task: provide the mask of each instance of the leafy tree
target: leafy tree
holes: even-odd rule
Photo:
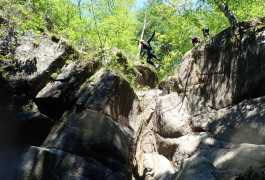
[[[246,20],[251,18],[254,17],[260,17],[265,15],[265,10],[264,5],[265,5],[263,0],[243,0],[239,1],[231,1],[230,6],[234,13],[240,21]]]
[[[200,26],[202,25],[196,24],[200,14],[195,11],[195,7],[193,4],[186,2],[173,1],[167,2],[158,2],[154,3],[151,1],[152,3],[148,3],[146,8],[143,9],[139,16],[139,20],[143,19],[142,15],[144,11],[148,11],[147,20],[147,27],[146,38],[151,34],[154,29],[157,32],[153,42],[156,53],[159,57],[162,57],[161,65],[158,71],[160,78],[166,77],[170,74],[174,74],[177,67],[184,53],[188,51],[192,46],[189,39],[188,40],[189,35],[192,35],[201,33]],[[150,6],[152,4],[155,6]]]
[[[251,17],[256,17],[262,15],[264,15],[264,1],[260,0],[199,0],[199,2],[201,2],[212,5],[212,6],[216,5],[223,13],[227,18],[232,26],[235,25],[240,21],[247,19]]]
[[[230,0],[213,0],[213,4],[214,2],[224,14],[228,19],[230,23],[232,26],[237,24],[238,22],[238,20],[229,7],[229,4]]]
[[[240,21],[259,16],[264,16],[265,12],[264,4],[264,0],[199,0],[197,4],[190,0],[147,0],[145,7],[139,10],[131,10],[136,0],[11,0],[0,0],[0,15],[4,16],[14,22],[22,31],[33,30],[38,33],[48,31],[64,37],[84,52],[97,52],[106,48],[113,49],[118,48],[130,59],[136,60],[138,43],[144,23],[145,11],[147,14],[146,30],[144,34],[144,39],[147,39],[156,29],[156,35],[152,43],[154,49],[157,55],[162,58],[160,69],[158,71],[160,79],[174,73],[183,55],[193,47],[188,36],[202,36],[201,28],[206,27],[210,28],[210,33],[212,37],[224,29]]]

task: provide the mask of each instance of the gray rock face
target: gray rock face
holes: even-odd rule
[[[220,109],[239,102],[244,99],[258,97],[264,95],[265,85],[264,87],[265,75],[264,71],[265,63],[265,50],[264,41],[265,37],[264,28],[264,19],[254,19],[247,22],[241,22],[236,28],[229,28],[205,43],[205,45],[198,46],[186,54],[181,63],[179,71],[179,78],[186,93],[188,99],[192,99],[191,104],[192,108],[196,111],[199,109],[205,109],[206,106],[215,109]]]
[[[208,159],[202,156],[203,157],[197,157],[189,161],[177,177],[172,179],[185,180],[187,179],[192,180],[215,180],[217,179],[213,173],[214,167]]]
[[[174,175],[175,179],[233,179],[239,175],[242,171],[250,165],[255,163],[259,158],[263,160],[264,156],[262,152],[264,147],[263,137],[264,121],[264,97],[259,97],[264,95],[264,86],[262,85],[264,81],[264,52],[264,19],[255,19],[251,21],[239,23],[238,27],[228,29],[202,45],[195,48],[186,54],[180,67],[179,78],[186,92],[187,97],[193,113],[192,121],[191,125],[195,131],[206,131],[214,137],[208,137],[203,139],[195,154],[185,163],[181,171]],[[256,96],[261,98],[254,99]]]
[[[27,116],[21,113],[17,123],[19,131],[17,133],[23,147],[27,146],[36,145],[41,147],[30,147],[20,158],[8,163],[10,169],[0,171],[0,177],[8,177],[18,179],[130,179],[132,172],[132,162],[134,151],[134,133],[138,121],[137,114],[139,109],[137,96],[127,81],[109,70],[103,70],[96,72],[101,63],[94,61],[74,61],[69,64],[65,61],[76,57],[75,51],[59,39],[51,38],[47,35],[36,36],[32,32],[21,37],[17,46],[13,52],[17,64],[8,71],[7,67],[11,67],[9,63],[0,67],[8,72],[8,81],[1,75],[1,92],[3,97],[10,92],[10,96],[12,108],[30,108],[26,104],[29,98],[36,95],[35,99],[36,105],[35,110],[44,113],[47,117],[38,112],[28,112],[32,114]],[[8,91],[3,88],[10,83],[14,86]],[[13,116],[7,113],[4,120],[9,121]],[[0,161],[4,155],[0,148]],[[41,125],[40,129],[35,124]],[[50,133],[50,127],[54,126]],[[52,73],[57,75],[51,77]],[[15,173],[10,174],[13,169]],[[3,132],[4,136],[9,135]],[[0,144],[4,146],[5,142]]]
[[[17,137],[16,138],[17,144],[28,145],[40,146],[46,138],[54,124],[53,120],[47,117],[40,113],[36,112],[28,112],[24,111],[16,114],[15,123],[17,127],[15,132]]]
[[[172,136],[176,135],[176,133],[181,131],[177,128],[172,127],[167,124],[174,124],[174,123],[178,124],[178,118],[174,119],[171,115],[178,108],[174,102],[167,105],[163,104],[171,97],[165,97],[165,101],[161,100],[162,91],[158,90],[148,90],[150,91],[140,92],[139,91],[138,96],[140,100],[140,105],[143,110],[139,116],[142,120],[139,128],[138,129],[138,133],[136,133],[137,140],[136,141],[136,151],[134,164],[136,173],[134,175],[136,179],[169,179],[174,173],[174,169],[169,159],[166,157],[168,153],[169,149],[168,147],[160,147],[156,144],[159,144],[155,134],[159,133],[164,135],[168,129],[174,134]],[[166,125],[166,127],[160,127],[158,123]],[[163,110],[164,114],[159,112]],[[159,122],[156,121],[160,118]],[[169,112],[165,113],[167,111]],[[163,164],[163,166],[160,165]]]
[[[62,40],[50,37],[44,34],[40,36],[38,36],[31,32],[28,32],[19,39],[19,44],[16,48],[14,53],[15,69],[10,77],[10,80],[13,81],[14,87],[17,92],[27,92],[28,95],[34,96],[48,83],[51,78],[50,75],[54,73],[64,65],[66,60],[75,57],[75,51]]]
[[[9,29],[3,30],[2,31],[0,37],[0,54],[5,56],[11,52],[12,54],[15,50],[15,47],[19,45],[18,38],[16,36],[19,32],[17,30],[11,29],[7,28]],[[8,21],[5,19],[1,17],[0,18],[1,18],[0,23],[0,24],[4,26],[7,25]]]
[[[70,153],[82,157],[92,157],[97,161],[104,164],[108,168],[116,173],[111,174],[109,178],[128,179],[131,175],[131,171],[130,169],[133,156],[133,124],[128,120],[134,117],[133,107],[137,108],[137,98],[132,89],[126,81],[117,75],[108,70],[100,70],[84,83],[76,93],[79,97],[76,102],[76,108],[65,113],[58,124],[53,129],[42,145],[42,147],[50,149],[59,149],[64,152]],[[90,164],[84,164],[84,170],[89,170],[83,174],[89,173],[91,167],[86,167]],[[102,179],[108,179],[103,174],[102,175]]]
[[[174,92],[183,93],[183,88],[180,83],[178,77],[173,76],[169,76],[169,77],[159,83],[158,88],[162,90],[165,94],[170,94],[168,93]]]
[[[86,156],[95,154],[114,158],[119,160],[123,162],[129,163],[131,146],[132,146],[132,137],[126,128],[112,120],[111,118],[100,113],[92,110],[85,110],[81,112],[74,112],[65,116],[60,124],[56,127],[53,130],[47,138],[43,145],[45,147],[58,149],[81,156]]]
[[[265,59],[264,38],[265,22],[262,18],[240,23],[237,27],[229,28],[218,35],[187,52],[181,63],[177,80],[168,79],[160,84],[161,91],[154,94],[150,91],[145,95],[138,93],[143,111],[141,117],[143,121],[137,145],[135,168],[138,170],[134,179],[159,179],[163,170],[164,179],[184,180],[189,179],[203,180],[216,179],[220,180],[234,179],[249,166],[256,163],[260,159],[264,159],[264,102],[264,85]],[[165,158],[164,166],[154,162],[157,156]],[[256,173],[255,177],[260,178],[263,176]],[[178,106],[179,101],[183,102],[183,106]],[[249,177],[249,170],[244,177]],[[253,173],[262,171],[254,170]],[[184,91],[185,97],[181,96]]]
[[[94,74],[99,66],[99,63],[95,61],[74,61],[73,63],[67,64],[61,69],[61,73],[59,73],[57,77],[52,81],[51,81],[39,92],[35,98],[35,101],[38,106],[39,110],[45,114],[48,113],[49,116],[57,118],[57,119],[61,117],[62,113],[74,104],[78,97],[78,93],[77,93],[79,89],[81,84],[82,84],[90,77]]]
[[[49,149],[36,147],[32,146],[23,156],[21,162],[23,162],[21,165],[22,169],[17,169],[18,173],[9,174],[8,176],[14,179],[76,179],[80,179],[84,180],[95,179],[110,180],[114,178],[112,177],[117,177],[117,179],[127,179],[125,175],[118,170],[112,170],[104,166],[104,164],[100,163],[96,160],[92,158],[86,158],[67,153],[63,151],[55,149]]]
[[[150,86],[148,87],[153,88],[155,87],[157,82],[158,82],[158,78],[156,73],[151,70],[151,69],[146,66],[141,65],[137,65],[136,68],[138,72],[139,73],[136,73],[137,80],[137,84],[140,86]]]
[[[132,88],[130,87],[129,83],[117,75],[108,70],[103,70],[103,69],[99,71],[84,85],[84,89],[76,103],[78,107],[82,107],[92,109],[103,113],[107,115],[112,117],[115,121],[119,121],[118,120],[132,130],[134,130],[138,107],[138,99]]]
[[[188,134],[192,132],[192,129],[190,125],[190,118],[189,120],[190,115],[190,111],[189,107],[187,103],[187,99],[182,95],[184,94],[171,93],[160,98],[160,102],[158,103],[157,104],[156,111],[157,117],[156,121],[157,121],[156,127],[157,131],[158,134],[164,137],[170,137],[175,138]]]
[[[122,68],[120,68],[124,75],[133,76],[137,79],[134,80],[137,87],[141,88],[142,87],[148,87],[153,88],[155,87],[157,82],[158,82],[158,77],[156,73],[147,66],[137,62],[133,62],[134,64],[134,68],[132,68],[129,64],[127,59],[121,51],[116,49],[115,50],[111,50],[107,48],[104,48],[103,50],[99,52],[99,56],[103,57],[102,58],[103,64],[114,63],[115,66],[119,66]]]
[[[265,116],[264,55],[265,24],[263,18],[241,23],[237,26],[224,31],[210,40],[202,43],[186,53],[182,61],[178,74],[160,83],[159,88],[145,91],[135,92],[128,82],[120,76],[110,70],[104,69],[97,70],[99,63],[92,61],[78,61],[66,65],[65,60],[75,56],[75,52],[61,41],[44,35],[37,37],[32,34],[28,34],[20,40],[13,52],[18,61],[18,65],[12,69],[9,60],[2,63],[1,70],[9,71],[10,81],[6,77],[4,73],[0,73],[0,98],[10,93],[12,108],[22,108],[29,96],[34,96],[36,103],[35,111],[28,114],[23,110],[19,119],[21,124],[18,132],[23,140],[27,137],[27,141],[22,143],[28,147],[22,155],[4,162],[5,155],[0,148],[0,165],[5,165],[6,169],[0,169],[0,179],[88,179],[117,180],[121,179],[150,180],[216,180],[235,179],[249,166],[265,158],[264,131],[265,125],[264,120]],[[139,80],[140,86],[154,87],[157,80],[156,74],[145,66],[138,66],[138,72],[133,72]],[[14,116],[1,107],[1,116],[6,122]],[[130,70],[124,57],[119,53],[115,54],[120,58],[117,62]],[[0,138],[5,137],[5,124],[0,121],[1,125]],[[8,98],[3,104],[9,109]],[[58,76],[50,78],[52,72],[56,72]],[[0,147],[8,144],[1,142]],[[38,109],[46,115],[39,113]],[[19,90],[21,94],[15,94]],[[28,131],[23,133],[24,128]],[[11,82],[15,85],[13,89]]]
[[[18,112],[7,108],[0,108],[0,112],[1,116],[0,120],[0,166],[2,162],[3,157],[5,160],[6,152],[10,152],[12,159],[12,156],[17,154],[17,152],[26,147],[32,145],[36,146],[40,146],[44,141],[49,133],[51,129],[54,124],[53,120],[47,117],[42,114],[37,112],[27,111],[22,111]]]
[[[192,123],[195,128],[210,132],[218,139],[230,142],[241,143],[264,144],[264,136],[265,102],[265,96],[259,98],[251,100],[246,100],[236,105],[229,108],[225,108],[218,111],[209,112],[192,118]]]

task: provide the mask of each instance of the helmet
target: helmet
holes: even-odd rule
[[[139,42],[142,43],[145,41],[141,39]]]

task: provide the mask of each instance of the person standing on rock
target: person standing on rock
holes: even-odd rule
[[[200,38],[195,36],[196,37],[189,36],[189,37],[192,41],[193,46],[194,46],[198,43],[200,43]]]
[[[156,65],[153,61],[152,63],[151,59],[154,58],[159,61],[161,60],[161,59],[157,57],[154,53],[154,51],[151,45],[150,46],[150,42],[153,38],[155,34],[155,31],[154,31],[152,36],[146,41],[142,40],[140,40],[141,46],[142,44],[141,58],[143,58],[143,57],[147,52],[147,63],[151,64],[152,65],[156,67],[154,68],[158,68],[159,66],[160,65]]]
[[[209,32],[209,28],[203,28],[201,29],[203,33],[203,35],[205,38],[210,35]]]

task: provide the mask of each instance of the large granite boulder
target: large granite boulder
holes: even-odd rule
[[[191,108],[196,111],[203,109],[220,109],[242,101],[243,99],[259,97],[260,96],[265,95],[265,86],[263,82],[265,82],[265,48],[264,44],[265,34],[265,18],[256,18],[249,21],[240,22],[237,26],[231,27],[209,40],[186,53],[180,65],[179,73],[179,79],[191,104]]]
[[[0,121],[0,140],[16,139],[24,145],[28,146],[20,157],[11,158],[10,153],[5,157],[5,153],[0,148],[0,165],[7,167],[0,170],[0,179],[110,179],[181,180],[189,179],[200,180],[219,179],[223,180],[250,177],[249,174],[241,174],[247,166],[254,165],[260,159],[265,159],[264,131],[265,97],[264,51],[265,27],[264,18],[257,18],[239,24],[224,31],[210,40],[206,41],[195,47],[185,55],[181,63],[178,75],[173,76],[160,83],[159,88],[139,92],[135,92],[128,82],[121,76],[107,69],[96,70],[100,64],[93,61],[76,61],[68,64],[64,61],[74,58],[76,52],[61,40],[44,34],[37,36],[29,32],[17,40],[11,38],[12,43],[17,43],[15,48],[9,45],[4,47],[5,38],[1,38],[0,45],[1,54],[0,97],[11,95],[11,104],[16,107],[22,107],[30,96],[35,98],[37,106],[36,111],[27,113],[23,110],[15,116],[10,112],[0,107],[1,114],[5,121]],[[124,73],[134,74],[139,82],[140,86],[156,87],[157,75],[146,66],[139,65],[134,69],[130,69],[126,60],[120,53],[115,53],[118,65],[125,67]],[[16,137],[10,133],[4,134],[5,130],[13,127],[6,124],[10,119],[14,120],[17,128]],[[8,53],[14,54],[15,59],[12,60]],[[48,116],[37,112],[38,108]],[[7,147],[8,141],[0,144]],[[8,52],[3,50],[7,47]]]
[[[9,71],[10,76],[9,77],[10,81],[11,81],[16,92],[24,92],[31,97],[34,97],[51,79],[51,74],[56,72],[64,66],[66,60],[76,58],[76,53],[74,49],[70,46],[63,40],[55,37],[52,37],[47,34],[36,35],[35,33],[31,32],[27,32],[17,39],[18,43],[16,46],[15,50],[12,54],[12,59],[9,60],[13,62],[13,69]]]
[[[6,150],[15,148],[22,149],[30,145],[38,146],[42,144],[50,132],[52,127],[54,124],[53,120],[38,112],[27,111],[23,111],[17,112],[13,110],[6,108],[0,108],[1,119],[0,124],[1,125],[0,130],[0,157],[1,155],[1,150],[6,151]]]
[[[88,109],[86,109],[80,112],[76,111],[66,115],[62,118],[62,122],[54,128],[45,141],[42,146],[51,149],[59,149],[69,153],[76,154],[80,156],[102,156],[102,158],[111,158],[116,159],[124,163],[129,164],[131,156],[132,139],[132,135],[125,126],[116,122],[110,117],[103,114],[99,112]]]
[[[174,76],[170,76],[163,80],[159,83],[158,88],[162,90],[164,94],[168,94],[172,92],[183,93],[183,88],[180,83],[178,78],[175,74]]]
[[[191,108],[191,125],[194,131],[202,132],[207,134],[199,141],[201,143],[191,155],[180,149],[177,140],[173,139],[168,140],[159,138],[164,150],[166,146],[172,149],[170,155],[172,155],[176,146],[176,154],[181,154],[183,163],[180,166],[180,170],[175,173],[172,179],[234,179],[249,166],[264,158],[264,152],[263,130],[265,126],[264,121],[264,95],[265,89],[263,83],[265,79],[264,69],[265,67],[265,50],[264,45],[265,33],[265,22],[264,18],[256,18],[249,21],[242,22],[235,26],[227,29],[211,39],[194,48],[186,54],[181,63],[179,73],[179,80],[182,85]],[[185,143],[190,144],[194,143],[186,140]],[[191,134],[187,136],[195,136]]]
[[[136,65],[136,69],[137,71],[135,72],[136,78],[136,82],[138,86],[138,87],[142,87],[146,86],[151,88],[155,88],[158,82],[158,77],[156,73],[157,72],[152,71],[149,67],[144,65],[138,65],[140,64]]]
[[[76,61],[64,65],[64,66],[53,80],[48,83],[35,97],[35,101],[40,111],[45,114],[55,119],[59,119],[64,111],[73,106],[78,97],[77,91],[79,90],[81,85],[95,73],[98,68],[100,64],[99,62],[95,61],[84,60]]]
[[[103,180],[128,179],[122,171],[122,169],[109,169],[103,164],[92,158],[87,157],[82,157],[65,152],[61,150],[55,149],[39,148],[41,147],[31,146],[26,153],[25,153],[16,161],[21,163],[15,168],[12,168],[12,173],[6,169],[1,169],[0,178],[3,179],[18,179],[22,180],[37,179],[52,179],[57,180],[66,179],[85,180],[94,179]]]
[[[164,123],[167,119],[163,117],[171,116],[170,112],[167,114],[162,115],[161,111],[165,112],[176,107],[172,107],[170,103],[165,109],[160,107],[166,106],[165,105],[160,96],[162,93],[162,91],[157,89],[139,92],[137,92],[138,98],[139,96],[141,110],[139,114],[139,119],[141,119],[138,130],[136,134],[135,140],[136,148],[135,157],[133,165],[134,165],[134,175],[133,173],[135,179],[146,179],[150,180],[155,179],[169,179],[173,175],[175,171],[169,159],[164,155],[166,154],[161,153],[157,147],[157,143],[156,136],[157,132],[163,134],[164,130],[168,128],[169,127],[161,128],[159,127],[159,123],[156,123],[157,117],[162,117],[160,123]],[[178,131],[174,127],[171,131]],[[173,106],[177,105],[173,103]]]
[[[191,133],[193,130],[190,124],[190,111],[188,103],[186,98],[183,94],[173,93],[172,93],[167,95],[160,97],[160,100],[157,104],[156,109],[156,132],[161,136],[169,138],[175,138]]]
[[[26,163],[18,168],[18,175],[22,173],[24,179],[29,179],[31,175],[37,179],[47,178],[50,179],[78,178],[91,179],[130,179],[132,172],[132,163],[134,155],[134,133],[134,124],[129,121],[132,118],[136,118],[133,112],[138,110],[138,100],[136,95],[133,91],[128,82],[111,71],[102,69],[84,83],[76,93],[79,97],[76,102],[76,106],[64,113],[62,117],[53,128],[46,139],[43,143],[40,148],[30,148],[23,157],[28,158]],[[79,167],[68,165],[67,169],[61,164],[66,156],[70,156],[79,161],[76,163]],[[60,170],[63,166],[64,170]],[[35,160],[37,156],[38,160]]]
[[[135,160],[135,179],[159,179],[159,178],[179,180],[193,179],[200,180],[216,179],[221,180],[250,177],[249,172],[256,177],[262,178],[256,174],[262,172],[261,168],[257,171],[253,170],[257,161],[264,158],[264,106],[265,54],[264,42],[265,23],[264,18],[258,18],[239,23],[238,26],[231,27],[209,40],[202,43],[186,53],[180,65],[178,76],[171,77],[161,82],[157,91],[151,90],[137,93],[140,100],[142,122],[137,141]],[[239,176],[246,168],[253,164],[252,169]],[[164,159],[164,166],[153,162],[160,162],[157,157]],[[257,166],[263,167],[262,164]]]
[[[176,153],[181,153],[186,154],[190,148],[189,146],[193,147],[194,141],[191,141],[197,136],[202,137],[194,144],[197,144],[196,149],[193,153],[188,156],[182,156],[183,163],[180,171],[177,171],[173,177],[177,180],[178,179],[197,179],[199,180],[216,179],[224,180],[229,179],[234,179],[249,166],[252,164],[254,164],[260,160],[265,158],[265,156],[263,152],[265,147],[264,145],[247,144],[247,143],[238,144],[219,140],[215,139],[208,133],[194,133],[194,134],[186,135],[194,138],[190,138],[180,137],[186,140],[185,143],[187,145],[181,147]],[[176,144],[179,141],[174,140]],[[181,142],[184,144],[184,141]]]
[[[264,138],[265,136],[264,132],[265,124],[264,119],[265,121],[265,96],[256,99],[245,100],[238,104],[234,106],[216,111],[214,110],[210,112],[199,115],[192,118],[192,124],[195,129],[202,131],[206,131],[211,132],[214,137],[221,140],[231,142],[240,143],[265,144]]]
[[[20,107],[30,99],[34,98],[39,91],[52,79],[52,75],[59,72],[67,60],[72,60],[77,58],[78,54],[71,46],[67,44],[65,40],[55,37],[45,33],[39,34],[29,31],[26,33],[22,33],[18,30],[6,27],[6,32],[0,36],[0,72],[1,76],[0,81],[0,95],[3,100],[0,104],[7,104],[16,108]],[[8,25],[3,25],[4,27]]]
[[[116,49],[110,50],[112,49],[106,48],[102,48],[104,49],[100,51],[98,56],[100,56],[103,62],[103,64],[111,64],[111,66],[114,66],[119,68],[122,73],[133,81],[134,81],[135,86],[139,88],[146,87],[153,88],[156,86],[158,81],[158,77],[155,71],[154,71],[146,65],[142,64],[137,61],[135,62],[131,62],[120,50]]]
[[[16,136],[16,145],[30,146],[29,145],[39,146],[43,143],[47,136],[50,132],[53,125],[54,125],[54,121],[46,116],[38,112],[23,111],[16,114],[14,121],[14,126],[16,131],[14,133]]]
[[[95,110],[103,113],[111,117],[116,121],[119,121],[125,125],[132,130],[134,130],[137,119],[138,103],[138,99],[136,95],[128,82],[126,81],[120,76],[108,70],[102,69],[99,71],[86,82],[82,85],[81,89],[80,96],[77,101],[76,104],[78,108],[87,108]]]

